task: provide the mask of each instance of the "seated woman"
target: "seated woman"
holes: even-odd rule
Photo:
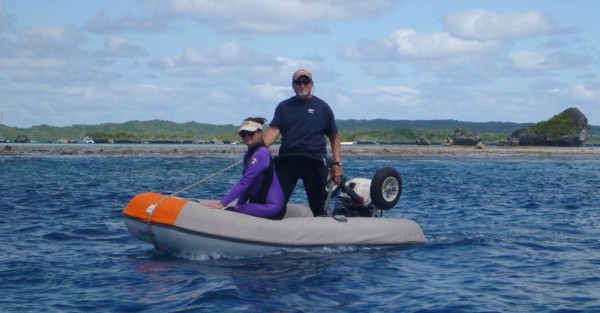
[[[237,199],[237,203],[234,207],[226,208],[234,211],[255,216],[273,219],[281,219],[285,215],[284,204],[284,195],[276,173],[275,168],[270,152],[263,142],[263,136],[262,129],[266,119],[259,117],[252,117],[244,120],[239,130],[239,135],[248,148],[244,155],[243,161],[244,165],[243,175],[230,192],[219,202],[201,202],[202,204],[215,209],[224,209],[228,204]]]

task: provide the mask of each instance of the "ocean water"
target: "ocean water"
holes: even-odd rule
[[[112,156],[0,155],[0,312],[359,312],[600,312],[600,158],[588,155],[472,155],[459,156],[345,156],[346,176],[371,178],[377,169],[386,166],[395,167],[403,177],[403,194],[397,206],[385,214],[384,218],[410,218],[420,224],[429,243],[423,245],[380,249],[345,247],[297,251],[250,259],[207,258],[202,256],[180,257],[156,253],[150,245],[133,238],[125,227],[121,211],[131,198],[140,192],[155,191],[169,195],[239,161],[240,155],[205,156],[145,155]],[[186,191],[182,196],[219,199],[234,184],[242,168],[237,167]],[[303,202],[303,192],[300,186],[292,201]]]

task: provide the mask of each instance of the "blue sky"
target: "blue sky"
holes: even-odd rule
[[[577,107],[587,116],[590,124],[600,126],[600,0],[499,0],[495,1],[339,0],[172,0],[168,1],[98,0],[52,0],[42,1],[0,0],[0,108],[5,125],[25,128],[42,124],[57,126],[158,119],[179,122],[193,121],[214,124],[237,124],[247,116],[262,116],[271,120],[276,103],[293,95],[290,76],[299,67],[313,71],[316,94],[331,105],[338,119],[384,119],[531,122],[543,121],[570,107]]]

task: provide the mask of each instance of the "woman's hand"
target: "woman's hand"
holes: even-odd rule
[[[217,209],[223,209],[224,205],[219,202],[210,202],[204,201],[200,203],[210,208]]]

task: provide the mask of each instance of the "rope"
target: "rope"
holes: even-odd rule
[[[146,211],[149,215],[147,221],[148,231],[150,235],[150,238],[156,250],[160,250],[159,249],[158,245],[155,240],[155,236],[151,228],[151,220],[153,215],[155,211],[162,202],[183,192],[187,190],[192,188],[197,185],[215,177],[232,168],[238,165],[244,161],[240,160],[224,169],[190,185],[183,188],[169,195],[164,197],[155,204],[149,206]]]
[[[331,175],[329,174],[326,188],[328,191],[325,203],[324,208],[325,213],[329,214],[328,210],[330,201],[332,196],[332,194],[336,187],[335,183],[331,177],[330,178]]]

